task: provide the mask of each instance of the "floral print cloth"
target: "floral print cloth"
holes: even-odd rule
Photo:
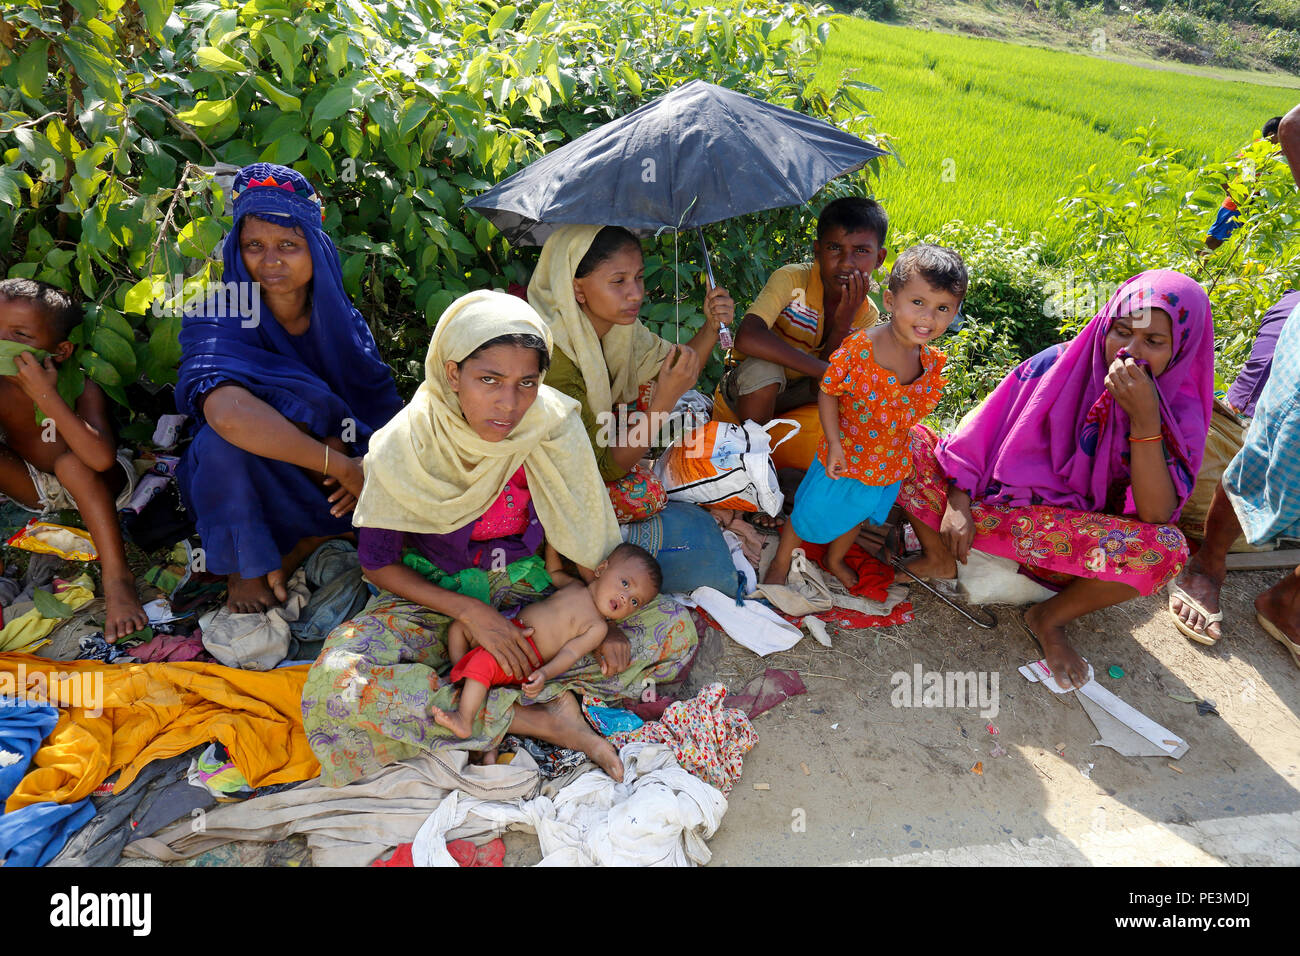
[[[832,355],[820,389],[838,398],[841,441],[847,465],[844,475],[872,486],[887,486],[905,478],[912,469],[908,454],[908,431],[938,406],[945,380],[941,375],[947,356],[928,346],[921,346],[922,375],[907,385],[899,384],[897,376],[875,362],[868,329],[850,333]],[[817,449],[817,458],[825,468],[828,448],[827,437],[823,436]]]
[[[659,721],[648,723],[636,730],[612,735],[608,738],[617,749],[634,742],[663,743],[671,749],[679,764],[690,773],[728,795],[741,776],[743,757],[758,743],[758,736],[747,716],[740,709],[724,709],[723,704],[728,692],[723,684],[717,682],[707,685],[694,699],[675,702],[668,707]]]
[[[1017,507],[971,501],[975,533],[972,548],[1016,560],[1046,584],[1060,586],[1070,577],[1086,577],[1126,583],[1145,595],[1155,592],[1180,572],[1188,558],[1187,541],[1175,525],[1155,525],[1112,515],[1044,505]],[[938,530],[947,501],[948,483],[933,452],[938,436],[924,425],[912,430],[911,453],[916,472],[904,481],[897,501],[909,515]]]

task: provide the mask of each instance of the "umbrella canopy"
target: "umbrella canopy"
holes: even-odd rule
[[[820,120],[696,79],[550,153],[465,204],[490,219],[513,245],[540,245],[557,225],[599,222],[645,232],[663,228],[683,230],[761,210],[803,204],[831,179],[859,168],[887,152]]]

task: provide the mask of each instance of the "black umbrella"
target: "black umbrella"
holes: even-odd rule
[[[831,179],[857,169],[887,152],[821,120],[696,79],[553,151],[465,204],[489,218],[513,245],[541,245],[555,226],[597,221],[646,233],[667,229],[681,231],[752,212],[805,203]]]

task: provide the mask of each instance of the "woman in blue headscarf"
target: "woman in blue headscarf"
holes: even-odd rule
[[[193,417],[198,427],[177,475],[182,494],[197,523],[208,571],[228,575],[229,607],[238,613],[265,610],[286,599],[285,578],[321,539],[351,531],[350,516],[363,482],[361,462],[371,435],[402,406],[390,370],[380,357],[371,331],[344,291],[338,251],[320,227],[323,216],[317,192],[301,174],[280,165],[260,163],[242,168],[233,182],[234,223],[223,245],[224,285],[197,313],[185,315],[180,336],[182,356],[176,393],[178,410]]]

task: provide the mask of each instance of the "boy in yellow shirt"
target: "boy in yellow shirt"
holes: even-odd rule
[[[868,296],[871,274],[885,261],[888,218],[883,206],[871,199],[849,196],[830,202],[819,215],[813,262],[780,267],[770,278],[740,324],[720,391],[740,421],[751,420],[763,424],[791,409],[816,401],[819,383],[828,366],[829,358],[850,331],[875,325],[880,315]]]

